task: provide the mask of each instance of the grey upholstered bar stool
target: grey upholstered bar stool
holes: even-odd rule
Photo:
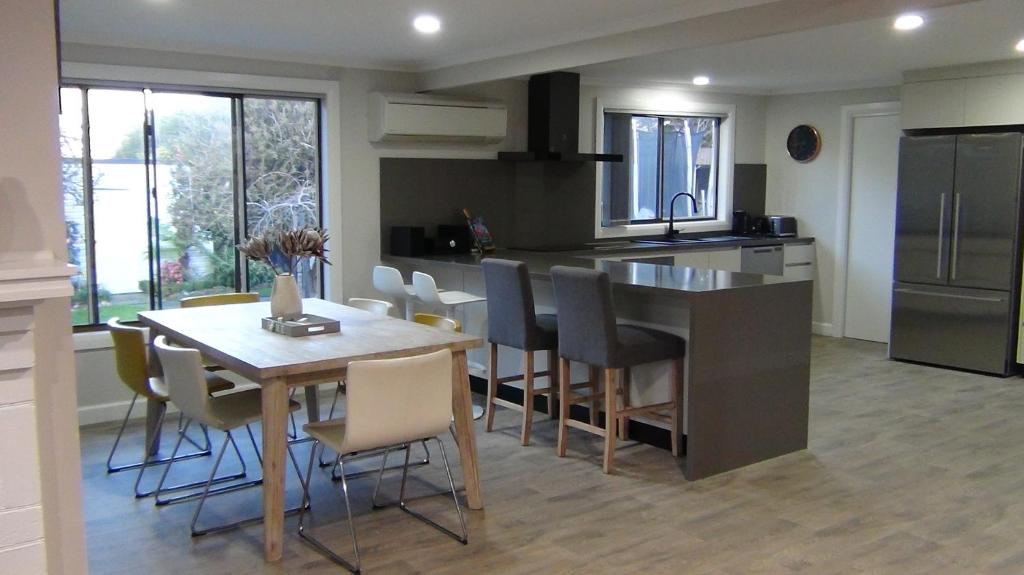
[[[554,418],[553,398],[557,388],[557,373],[554,367],[557,354],[557,320],[553,314],[536,314],[531,286],[526,265],[521,262],[490,258],[486,258],[481,263],[486,288],[488,321],[488,339],[490,343],[489,380],[487,407],[486,431],[492,431],[496,404],[522,413],[521,444],[529,445],[532,424],[534,397],[538,395],[547,395],[549,416]],[[498,344],[524,351],[523,374],[498,378]],[[521,380],[525,382],[522,405],[497,398],[498,384]],[[534,355],[535,351],[547,351],[549,370],[536,373],[534,366]],[[549,377],[549,385],[546,389],[536,390],[534,384],[535,377]]]
[[[663,421],[670,425],[672,453],[677,457],[679,453],[678,409],[682,402],[682,380],[685,340],[667,332],[637,326],[617,324],[613,304],[610,280],[606,272],[554,265],[551,272],[558,313],[559,351],[560,359],[560,410],[557,455],[565,456],[569,426],[605,437],[603,469],[609,474],[613,466],[617,422],[622,433],[630,417],[638,415]],[[569,406],[576,401],[568,387],[570,380],[570,360],[602,368],[605,375],[605,428],[569,419]],[[672,397],[668,402],[636,407],[629,405],[629,367],[660,361],[672,361]],[[616,406],[621,392],[622,408]],[[623,384],[621,391],[617,383],[621,380]]]

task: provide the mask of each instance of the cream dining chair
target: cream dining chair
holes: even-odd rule
[[[360,554],[344,470],[345,456],[353,453],[385,448],[385,453],[396,447],[406,449],[398,504],[401,509],[464,544],[468,541],[466,527],[443,444],[439,437],[447,431],[452,417],[452,354],[446,349],[423,355],[404,358],[352,362],[348,367],[347,392],[348,410],[345,418],[307,424],[303,430],[314,439],[308,466],[298,524],[298,534],[326,556],[354,573],[360,573]],[[341,470],[342,493],[352,541],[354,563],[348,561],[311,534],[305,523],[306,504],[309,499],[309,484],[318,446],[328,447],[338,453],[336,461]],[[405,497],[409,465],[409,444],[434,438],[438,443],[448,480],[448,485],[461,528],[461,535],[409,508]],[[374,508],[379,507],[376,500],[384,470],[383,462],[372,497]]]
[[[164,469],[156,494],[157,506],[190,500],[198,497],[199,501],[193,515],[190,528],[192,537],[232,529],[242,525],[262,520],[262,515],[213,527],[197,528],[198,519],[208,496],[230,492],[261,485],[262,478],[232,484],[210,489],[229,443],[231,443],[245,473],[245,462],[231,431],[241,427],[246,428],[257,457],[262,465],[262,458],[250,425],[262,421],[262,397],[260,389],[251,389],[213,397],[205,393],[204,371],[200,351],[193,349],[170,346],[164,336],[158,336],[153,343],[161,362],[171,401],[177,406],[187,419],[172,453],[171,460]],[[224,439],[219,449],[207,480],[201,492],[165,499],[161,498],[163,487],[172,466],[174,458],[188,429],[194,423],[224,432]],[[291,449],[290,441],[287,445],[287,451],[301,483],[305,484]],[[289,410],[294,411],[300,408],[297,402],[289,400]]]

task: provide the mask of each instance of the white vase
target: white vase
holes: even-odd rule
[[[290,318],[302,314],[302,302],[295,277],[290,274],[280,274],[275,276],[274,284],[271,296],[271,314],[275,317],[283,317]]]

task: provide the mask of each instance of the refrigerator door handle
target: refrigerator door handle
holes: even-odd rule
[[[926,296],[955,299],[959,299],[975,301],[994,302],[1000,302],[1005,301],[1005,298],[995,297],[987,297],[952,294],[937,292],[918,290],[907,288],[896,288],[894,292]]]
[[[943,235],[942,231],[945,217],[944,210],[946,197],[946,193],[944,192],[940,194],[940,205],[938,230],[937,239],[938,245],[937,250],[936,273],[936,279],[941,279],[942,269]]]
[[[951,249],[952,250],[951,265],[951,279],[956,280],[958,264],[959,240],[960,209],[961,205],[961,194],[958,192],[954,194],[953,221],[952,225],[953,229],[953,233]]]

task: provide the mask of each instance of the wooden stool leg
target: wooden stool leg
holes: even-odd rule
[[[490,352],[488,373],[489,379],[488,385],[487,406],[486,424],[485,428],[487,432],[491,432],[493,428],[494,414],[496,407],[494,400],[497,396],[498,384],[498,346],[494,343],[490,343]]]
[[[597,408],[599,400],[598,392],[599,384],[599,372],[598,368],[589,365],[589,377],[591,400],[589,405],[590,407],[590,412],[589,416],[591,425],[598,425],[598,415],[599,413]]]
[[[521,435],[521,444],[524,446],[529,445],[532,423],[534,407],[534,353],[531,351],[524,351],[524,378],[523,411]]]
[[[621,405],[623,409],[630,407],[630,393],[631,371],[628,367],[623,369],[621,386]],[[620,416],[618,423],[619,440],[628,440],[629,430],[629,416]]]
[[[680,423],[681,419],[680,414],[682,410],[683,402],[683,385],[684,361],[681,357],[672,361],[672,370],[671,374],[674,394],[673,400],[674,404],[672,411],[671,434],[671,446],[673,457],[679,457],[680,453],[680,446],[681,434]]]
[[[606,413],[605,422],[605,437],[603,469],[606,474],[611,473],[613,468],[613,461],[616,442],[616,428],[617,416],[616,411],[617,400],[616,396],[617,386],[617,370],[613,369],[605,369],[605,409]]]
[[[549,418],[554,419],[557,417],[554,408],[554,402],[559,386],[559,370],[557,364],[558,359],[557,350],[549,350],[547,353],[547,367],[549,374],[549,385],[547,399],[547,411]]]
[[[563,358],[559,358],[559,413],[558,438],[556,450],[556,454],[560,457],[564,457],[567,449],[568,429],[567,422],[569,418],[570,400],[571,397],[569,388],[571,381],[570,362]]]

